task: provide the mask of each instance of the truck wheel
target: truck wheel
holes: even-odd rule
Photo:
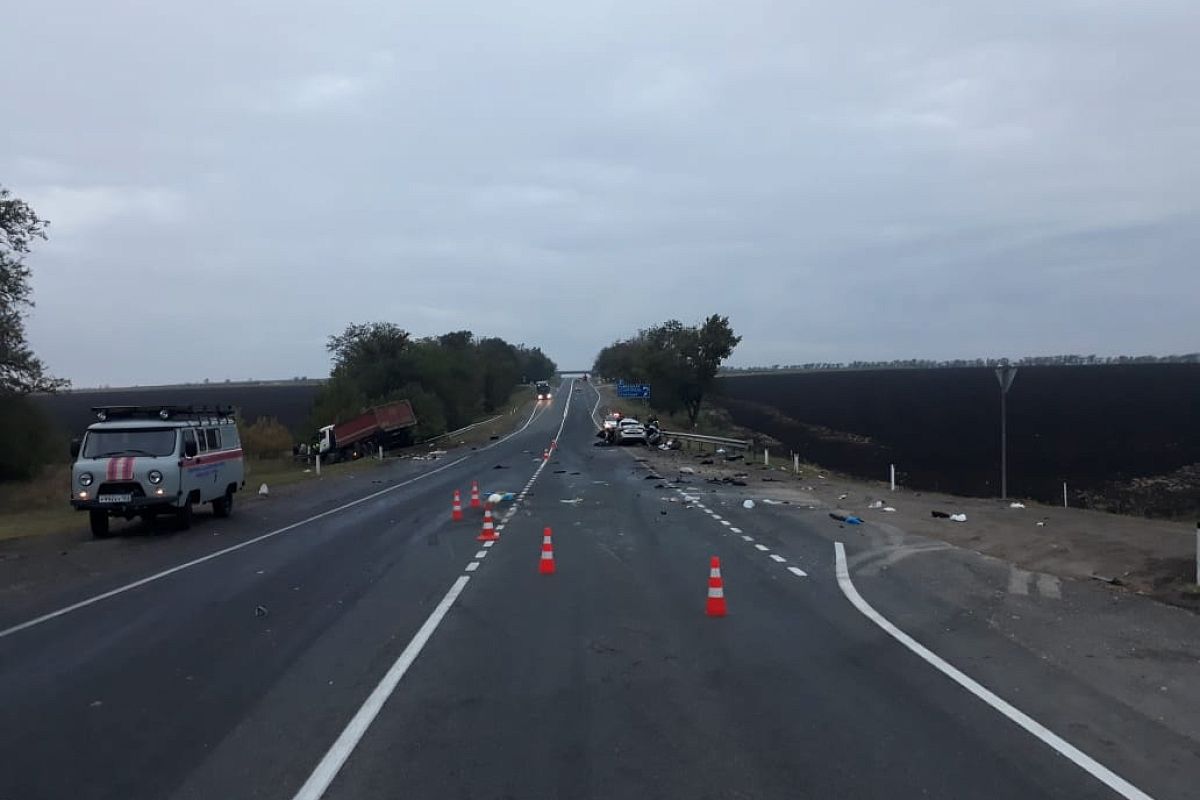
[[[109,517],[106,511],[99,510],[91,510],[89,513],[90,528],[94,538],[100,539],[107,538],[111,535],[110,530]]]
[[[231,489],[227,489],[225,495],[212,501],[213,513],[215,517],[222,518],[228,518],[233,512],[234,494]]]
[[[193,505],[190,499],[186,501],[184,506],[176,510],[176,528],[181,531],[185,531],[191,528],[192,522],[192,517]]]

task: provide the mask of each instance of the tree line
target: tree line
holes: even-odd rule
[[[1187,363],[1200,364],[1200,352],[1161,356],[1148,355],[1130,356],[1107,356],[1070,354],[1046,356],[1030,356],[1012,360],[1005,358],[986,358],[942,360],[920,359],[901,359],[886,361],[815,362],[801,364],[748,367],[722,367],[721,373],[761,372],[768,371],[805,371],[861,369],[942,368],[1018,366],[1064,366],[1171,363]]]
[[[669,415],[683,410],[694,427],[705,397],[709,394],[721,363],[731,355],[742,337],[735,335],[727,317],[713,314],[699,325],[687,326],[675,319],[640,331],[635,336],[614,342],[601,350],[594,361],[592,373],[608,379],[651,384],[650,406]]]
[[[539,348],[510,343],[499,337],[478,337],[468,329],[420,339],[390,321],[349,325],[343,332],[330,336],[326,346],[333,363],[330,379],[320,390],[314,404],[311,429],[346,420],[375,405],[403,399],[411,401],[418,421],[414,436],[419,440],[460,428],[482,416],[503,409],[519,384],[550,379],[558,367]]]
[[[29,309],[33,306],[29,267],[24,262],[36,240],[45,240],[48,222],[39,218],[30,206],[0,185],[0,480],[29,478],[64,449],[65,445],[44,414],[30,402],[28,395],[34,392],[52,392],[68,386],[68,382],[50,375],[28,345],[24,321]]]

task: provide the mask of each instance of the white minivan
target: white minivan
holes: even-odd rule
[[[109,518],[115,516],[131,519],[137,515],[148,521],[160,513],[173,513],[181,530],[191,527],[193,506],[211,502],[215,516],[226,517],[232,513],[234,494],[244,487],[244,458],[232,407],[155,406],[108,406],[93,408],[99,422],[90,425],[81,440],[72,441],[71,505],[81,511],[89,511],[92,534],[100,539],[109,535]]]

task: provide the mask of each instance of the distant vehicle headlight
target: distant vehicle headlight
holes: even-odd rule
[[[89,472],[84,472],[79,475],[78,481],[80,485],[86,487],[92,484],[94,479],[92,474]]]
[[[146,475],[149,482],[156,485],[161,483],[163,479],[163,476],[161,472],[157,470],[152,470]]]

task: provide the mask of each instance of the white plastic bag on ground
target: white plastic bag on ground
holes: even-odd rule
[[[1023,509],[1027,506],[1020,502],[1015,501],[1010,503],[1010,508],[1017,509]]]
[[[959,513],[957,514],[951,514],[949,518],[953,521],[958,522],[967,522],[967,516],[963,513]]]
[[[269,489],[266,483],[262,483],[257,493],[261,496],[269,496]]]
[[[748,509],[752,509],[756,506],[753,500],[748,499],[743,502],[743,508]]]

